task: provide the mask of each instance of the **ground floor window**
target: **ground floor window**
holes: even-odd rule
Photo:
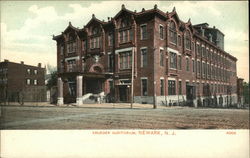
[[[179,89],[178,90],[180,96],[182,93],[182,81],[179,81]]]
[[[168,95],[176,95],[176,85],[175,81],[171,80],[169,80],[168,83]]]
[[[142,96],[147,96],[148,95],[147,88],[147,79],[141,79],[141,85],[142,89],[141,87]]]
[[[164,94],[164,79],[161,79],[160,82],[160,91],[162,97]]]

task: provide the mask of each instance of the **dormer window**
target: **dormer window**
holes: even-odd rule
[[[176,26],[174,22],[172,20],[170,23],[169,30],[169,34],[170,42],[171,42],[175,44],[177,44],[177,35]]]

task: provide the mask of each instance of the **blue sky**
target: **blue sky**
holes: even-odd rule
[[[225,35],[225,50],[238,58],[237,68],[239,77],[243,77],[248,82],[249,70],[248,64],[249,62],[248,44],[249,40],[248,33],[248,27],[249,23],[248,18],[248,1],[235,2],[225,1],[227,2],[204,1],[200,2],[192,1],[110,1],[0,1],[1,7],[1,62],[5,59],[16,62],[24,61],[25,63],[35,65],[40,61],[43,65],[45,64],[56,65],[56,42],[52,40],[52,34],[59,35],[68,25],[70,20],[74,26],[81,28],[90,20],[93,13],[101,20],[103,19],[107,22],[107,17],[113,17],[121,9],[121,5],[125,4],[126,8],[133,11],[135,10],[139,11],[143,8],[151,10],[156,3],[159,9],[165,12],[169,11],[175,6],[180,19],[187,22],[190,17],[192,24],[207,22],[211,26],[215,26],[221,30]]]

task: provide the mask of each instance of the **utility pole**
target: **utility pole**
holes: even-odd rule
[[[131,60],[132,64],[131,79],[131,108],[133,108],[134,94],[134,58],[135,48],[133,48],[132,53],[132,62]]]

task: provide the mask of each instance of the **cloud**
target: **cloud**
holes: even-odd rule
[[[34,62],[36,63],[40,60],[44,61],[46,60],[56,66],[56,43],[52,39],[51,34],[58,34],[66,28],[70,20],[74,26],[82,28],[91,18],[91,14],[95,14],[100,20],[105,19],[106,22],[108,17],[113,17],[121,10],[121,4],[125,4],[125,7],[132,11],[137,10],[138,13],[143,8],[152,9],[156,3],[160,9],[164,12],[171,11],[174,6],[179,16],[183,21],[187,21],[191,16],[191,22],[194,24],[202,22],[207,22],[212,25],[215,25],[223,31],[225,35],[225,50],[231,53],[239,59],[238,64],[238,70],[239,74],[246,74],[246,67],[241,64],[248,65],[248,59],[244,58],[244,55],[248,54],[248,32],[244,32],[244,29],[234,28],[229,23],[225,25],[223,20],[228,20],[230,15],[223,19],[222,17],[225,16],[225,10],[222,9],[225,2],[214,2],[205,1],[201,2],[187,1],[140,1],[96,1],[86,6],[84,2],[77,2],[79,1],[70,3],[64,10],[56,10],[55,6],[49,6],[41,7],[38,5],[32,5],[27,8],[27,11],[32,17],[26,19],[23,25],[18,28],[20,29],[9,30],[8,25],[5,23],[1,22],[1,50],[4,54],[3,57],[19,61],[22,60]],[[33,54],[34,54],[40,57],[33,60]],[[30,57],[32,53],[32,58]]]

